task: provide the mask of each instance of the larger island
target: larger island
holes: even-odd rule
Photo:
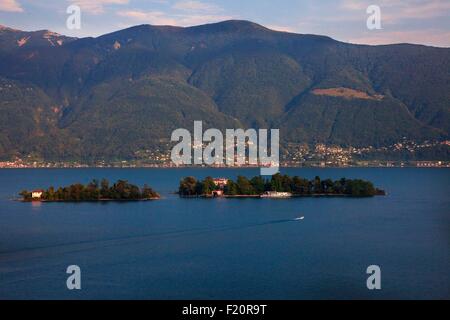
[[[131,184],[125,180],[119,180],[110,186],[109,180],[103,179],[100,182],[94,179],[86,185],[78,183],[65,187],[60,187],[57,189],[50,187],[46,190],[41,190],[41,189],[30,191],[24,190],[19,194],[22,198],[23,201],[57,202],[64,201],[71,202],[94,201],[130,201],[155,200],[160,198],[160,195],[147,185],[145,185],[142,189],[135,185]]]
[[[193,177],[187,177],[180,181],[178,193],[182,197],[207,197],[212,198],[216,197],[237,198],[242,197],[265,198],[284,198],[306,196],[340,196],[363,197],[370,197],[378,195],[385,195],[385,191],[375,187],[372,182],[359,179],[349,179],[343,178],[334,181],[330,179],[323,180],[317,176],[314,179],[310,180],[296,176],[292,177],[286,175],[276,174],[269,179],[265,179],[259,176],[249,179],[243,176],[238,176],[236,181],[225,178],[216,178],[208,177],[200,181]]]

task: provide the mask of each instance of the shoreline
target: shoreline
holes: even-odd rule
[[[263,167],[254,166],[228,167],[219,167],[197,166],[185,166],[181,167],[163,166],[53,166],[49,167],[43,166],[22,166],[20,167],[0,167],[0,169],[9,169],[13,170],[22,169],[227,169],[231,170],[236,169],[259,169]],[[431,166],[405,165],[401,166],[369,165],[365,166],[361,165],[337,166],[291,166],[293,165],[285,166],[280,166],[281,169],[342,169],[363,168],[374,169],[378,168],[387,169],[395,168],[402,169],[410,168],[423,169],[450,169],[450,164],[447,165]]]
[[[143,201],[141,202],[147,201],[162,200],[161,196],[156,198],[134,199],[103,199],[81,200],[39,200],[37,199],[33,200],[13,199],[11,200],[20,202],[29,203],[35,203],[39,202],[44,203],[50,203],[69,202],[73,203],[92,202],[136,202]]]
[[[248,198],[259,199],[281,199],[304,198],[319,197],[328,198],[337,197],[360,198],[370,198],[380,196],[387,196],[387,192],[386,194],[377,194],[370,196],[354,196],[346,194],[314,194],[296,195],[294,194],[290,196],[284,197],[263,197],[260,195],[231,195],[215,196],[217,197],[207,195],[193,196],[183,196],[179,195],[180,198],[185,199],[183,198],[190,199],[244,199]]]

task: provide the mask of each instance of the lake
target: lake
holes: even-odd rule
[[[312,178],[317,174],[322,178],[360,178],[370,180],[389,193],[386,197],[357,198],[229,199],[180,199],[174,193],[181,178],[190,175],[202,178],[207,176],[235,178],[238,174],[250,177],[259,174],[259,169],[0,169],[0,299],[450,299],[450,169],[388,168],[367,168],[327,169],[299,168],[283,169],[282,173]],[[113,181],[123,178],[141,186],[146,182],[164,196],[160,201],[115,203],[23,203],[10,200],[21,190],[66,185],[77,182],[85,183],[103,177]],[[81,269],[82,290],[69,291],[66,286],[68,265],[78,265]],[[377,264],[381,269],[382,290],[368,290],[366,268]],[[304,220],[294,220],[303,215]]]

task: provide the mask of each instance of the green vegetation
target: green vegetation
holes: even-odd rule
[[[276,174],[269,179],[265,179],[259,176],[249,179],[243,176],[238,176],[236,181],[228,180],[227,184],[222,188],[215,185],[212,177],[207,177],[202,182],[193,177],[187,177],[180,181],[179,191],[179,195],[185,197],[192,197],[207,196],[211,195],[213,191],[222,190],[226,196],[258,196],[268,191],[285,192],[291,193],[295,196],[334,195],[342,195],[356,197],[367,197],[386,194],[383,190],[375,188],[372,182],[358,179],[342,179],[334,181],[330,179],[322,180],[317,176],[312,180],[305,179],[297,176],[291,177],[286,175]]]
[[[96,179],[86,185],[79,184],[73,184],[67,187],[60,187],[57,189],[50,187],[46,190],[44,190],[40,198],[34,200],[49,201],[100,201],[109,200],[122,201],[159,199],[160,195],[147,185],[146,185],[141,189],[135,185],[129,183],[123,180],[118,180],[117,182],[110,186],[109,181],[104,179],[99,183]],[[33,201],[32,192],[25,190],[19,194],[23,199],[25,201]]]
[[[30,155],[46,160],[77,160],[86,163],[92,160],[135,160],[141,151],[167,149],[171,132],[178,128],[192,128],[194,120],[203,120],[205,128],[280,128],[281,146],[291,142],[313,144],[320,143],[359,147],[391,145],[405,138],[417,142],[449,139],[450,129],[450,83],[449,79],[450,49],[411,45],[362,46],[339,42],[327,37],[279,33],[245,21],[229,21],[192,28],[161,27],[145,25],[130,28],[92,39],[54,38],[65,42],[60,46],[52,46],[42,32],[20,32],[3,29],[0,33],[0,159],[25,158]],[[314,89],[349,88],[370,96],[382,95],[384,99],[378,100],[313,95]],[[448,146],[438,153],[430,152],[420,158],[426,160],[449,160]],[[19,48],[16,41],[29,37],[27,44]],[[122,45],[116,50],[112,47],[117,41]]]

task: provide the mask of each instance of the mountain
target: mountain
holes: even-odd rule
[[[204,120],[204,127],[227,128],[281,128],[281,143],[320,143],[359,146],[385,146],[405,139],[417,141],[448,139],[450,130],[450,49],[407,44],[377,46],[357,45],[339,42],[328,37],[278,32],[248,21],[226,21],[218,23],[185,28],[166,26],[140,25],[95,38],[70,38],[47,31],[25,32],[0,26],[0,159],[33,154],[47,159],[129,159],[144,151],[166,149],[173,129],[181,128],[192,129],[194,120]]]
[[[54,47],[61,46],[70,42],[76,40],[76,38],[67,37],[48,30],[43,30],[32,32],[27,32],[6,27],[7,26],[0,25],[0,46],[2,51],[13,51],[15,49],[23,47],[28,49],[33,48]]]

